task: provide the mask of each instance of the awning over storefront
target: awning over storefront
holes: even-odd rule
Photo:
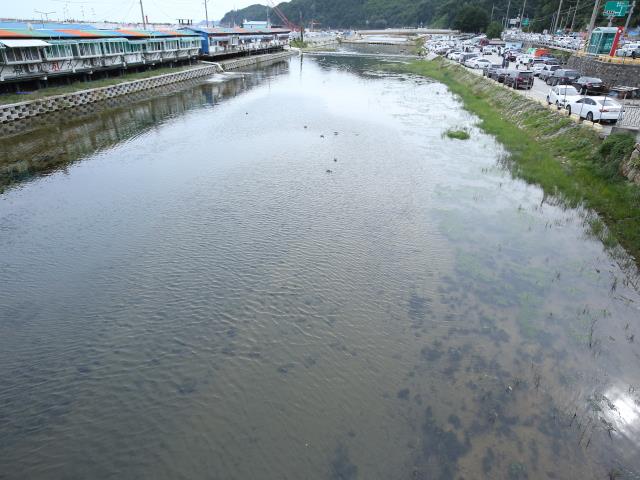
[[[0,46],[11,48],[32,47],[46,47],[52,45],[44,41],[35,39],[0,39]]]

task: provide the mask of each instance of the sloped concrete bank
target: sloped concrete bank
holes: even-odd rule
[[[81,106],[151,89],[215,74],[222,70],[233,70],[254,65],[265,65],[280,61],[297,53],[289,50],[272,54],[251,56],[228,60],[218,63],[202,64],[195,68],[134,81],[124,82],[112,86],[90,89],[28,101],[0,106],[0,134],[4,133],[4,126],[16,121],[58,111],[77,108]]]
[[[234,70],[250,66],[265,66],[282,60],[294,56],[298,55],[298,52],[293,50],[284,50],[284,51],[276,53],[243,57],[235,59],[224,60],[219,63],[225,71],[230,70]]]

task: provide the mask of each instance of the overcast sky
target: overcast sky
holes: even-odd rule
[[[56,12],[49,14],[49,18],[53,20],[68,18],[89,21],[100,21],[105,20],[114,21],[139,22],[141,18],[139,0],[0,0],[0,18],[40,18],[41,14],[35,11],[48,12]],[[205,20],[204,0],[142,0],[145,13],[150,22],[176,22],[176,18],[186,18],[196,20]],[[241,8],[256,3],[266,4],[265,0],[208,0],[209,19],[220,19],[226,12],[235,8]]]

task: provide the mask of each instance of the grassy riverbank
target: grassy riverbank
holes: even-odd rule
[[[597,212],[608,228],[604,228],[592,219],[592,231],[610,245],[618,241],[636,260],[640,258],[640,188],[630,183],[618,173],[619,160],[633,147],[633,138],[628,135],[613,135],[604,143],[595,132],[553,112],[538,103],[476,75],[459,66],[437,59],[432,61],[415,61],[400,67],[404,71],[430,77],[447,85],[452,92],[460,97],[466,108],[481,119],[479,126],[486,132],[495,136],[510,152],[510,167],[515,174],[529,182],[539,184],[547,194],[556,196],[569,206],[583,205]],[[611,155],[612,149],[619,153]]]
[[[112,86],[121,83],[148,78],[165,74],[174,73],[193,68],[199,65],[172,67],[166,67],[151,69],[144,71],[127,73],[121,76],[87,81],[76,81],[68,85],[52,86],[29,92],[0,94],[0,104],[8,104],[29,101],[57,95],[67,94],[89,89]]]

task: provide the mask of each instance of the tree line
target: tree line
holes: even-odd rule
[[[293,0],[281,3],[277,6],[293,24],[302,24],[308,29],[312,23],[316,28],[329,29],[351,29],[428,26],[435,28],[453,28],[466,32],[485,32],[492,23],[492,33],[505,22],[507,15],[511,18],[517,18],[525,6],[524,17],[530,19],[528,30],[538,32],[551,29],[555,22],[560,0],[527,0],[525,5],[523,0],[477,0],[467,2],[458,0]],[[591,16],[593,5],[593,0],[563,0],[560,15],[557,22],[559,28],[579,30],[586,28]],[[269,18],[273,24],[282,23],[272,8],[256,4],[245,8],[227,12],[220,22],[224,26],[240,25],[243,20],[265,20]],[[637,11],[632,19],[631,26],[637,26],[640,19],[640,15]],[[600,15],[598,24],[606,24],[607,20]],[[614,25],[624,24],[625,19],[614,20]]]

